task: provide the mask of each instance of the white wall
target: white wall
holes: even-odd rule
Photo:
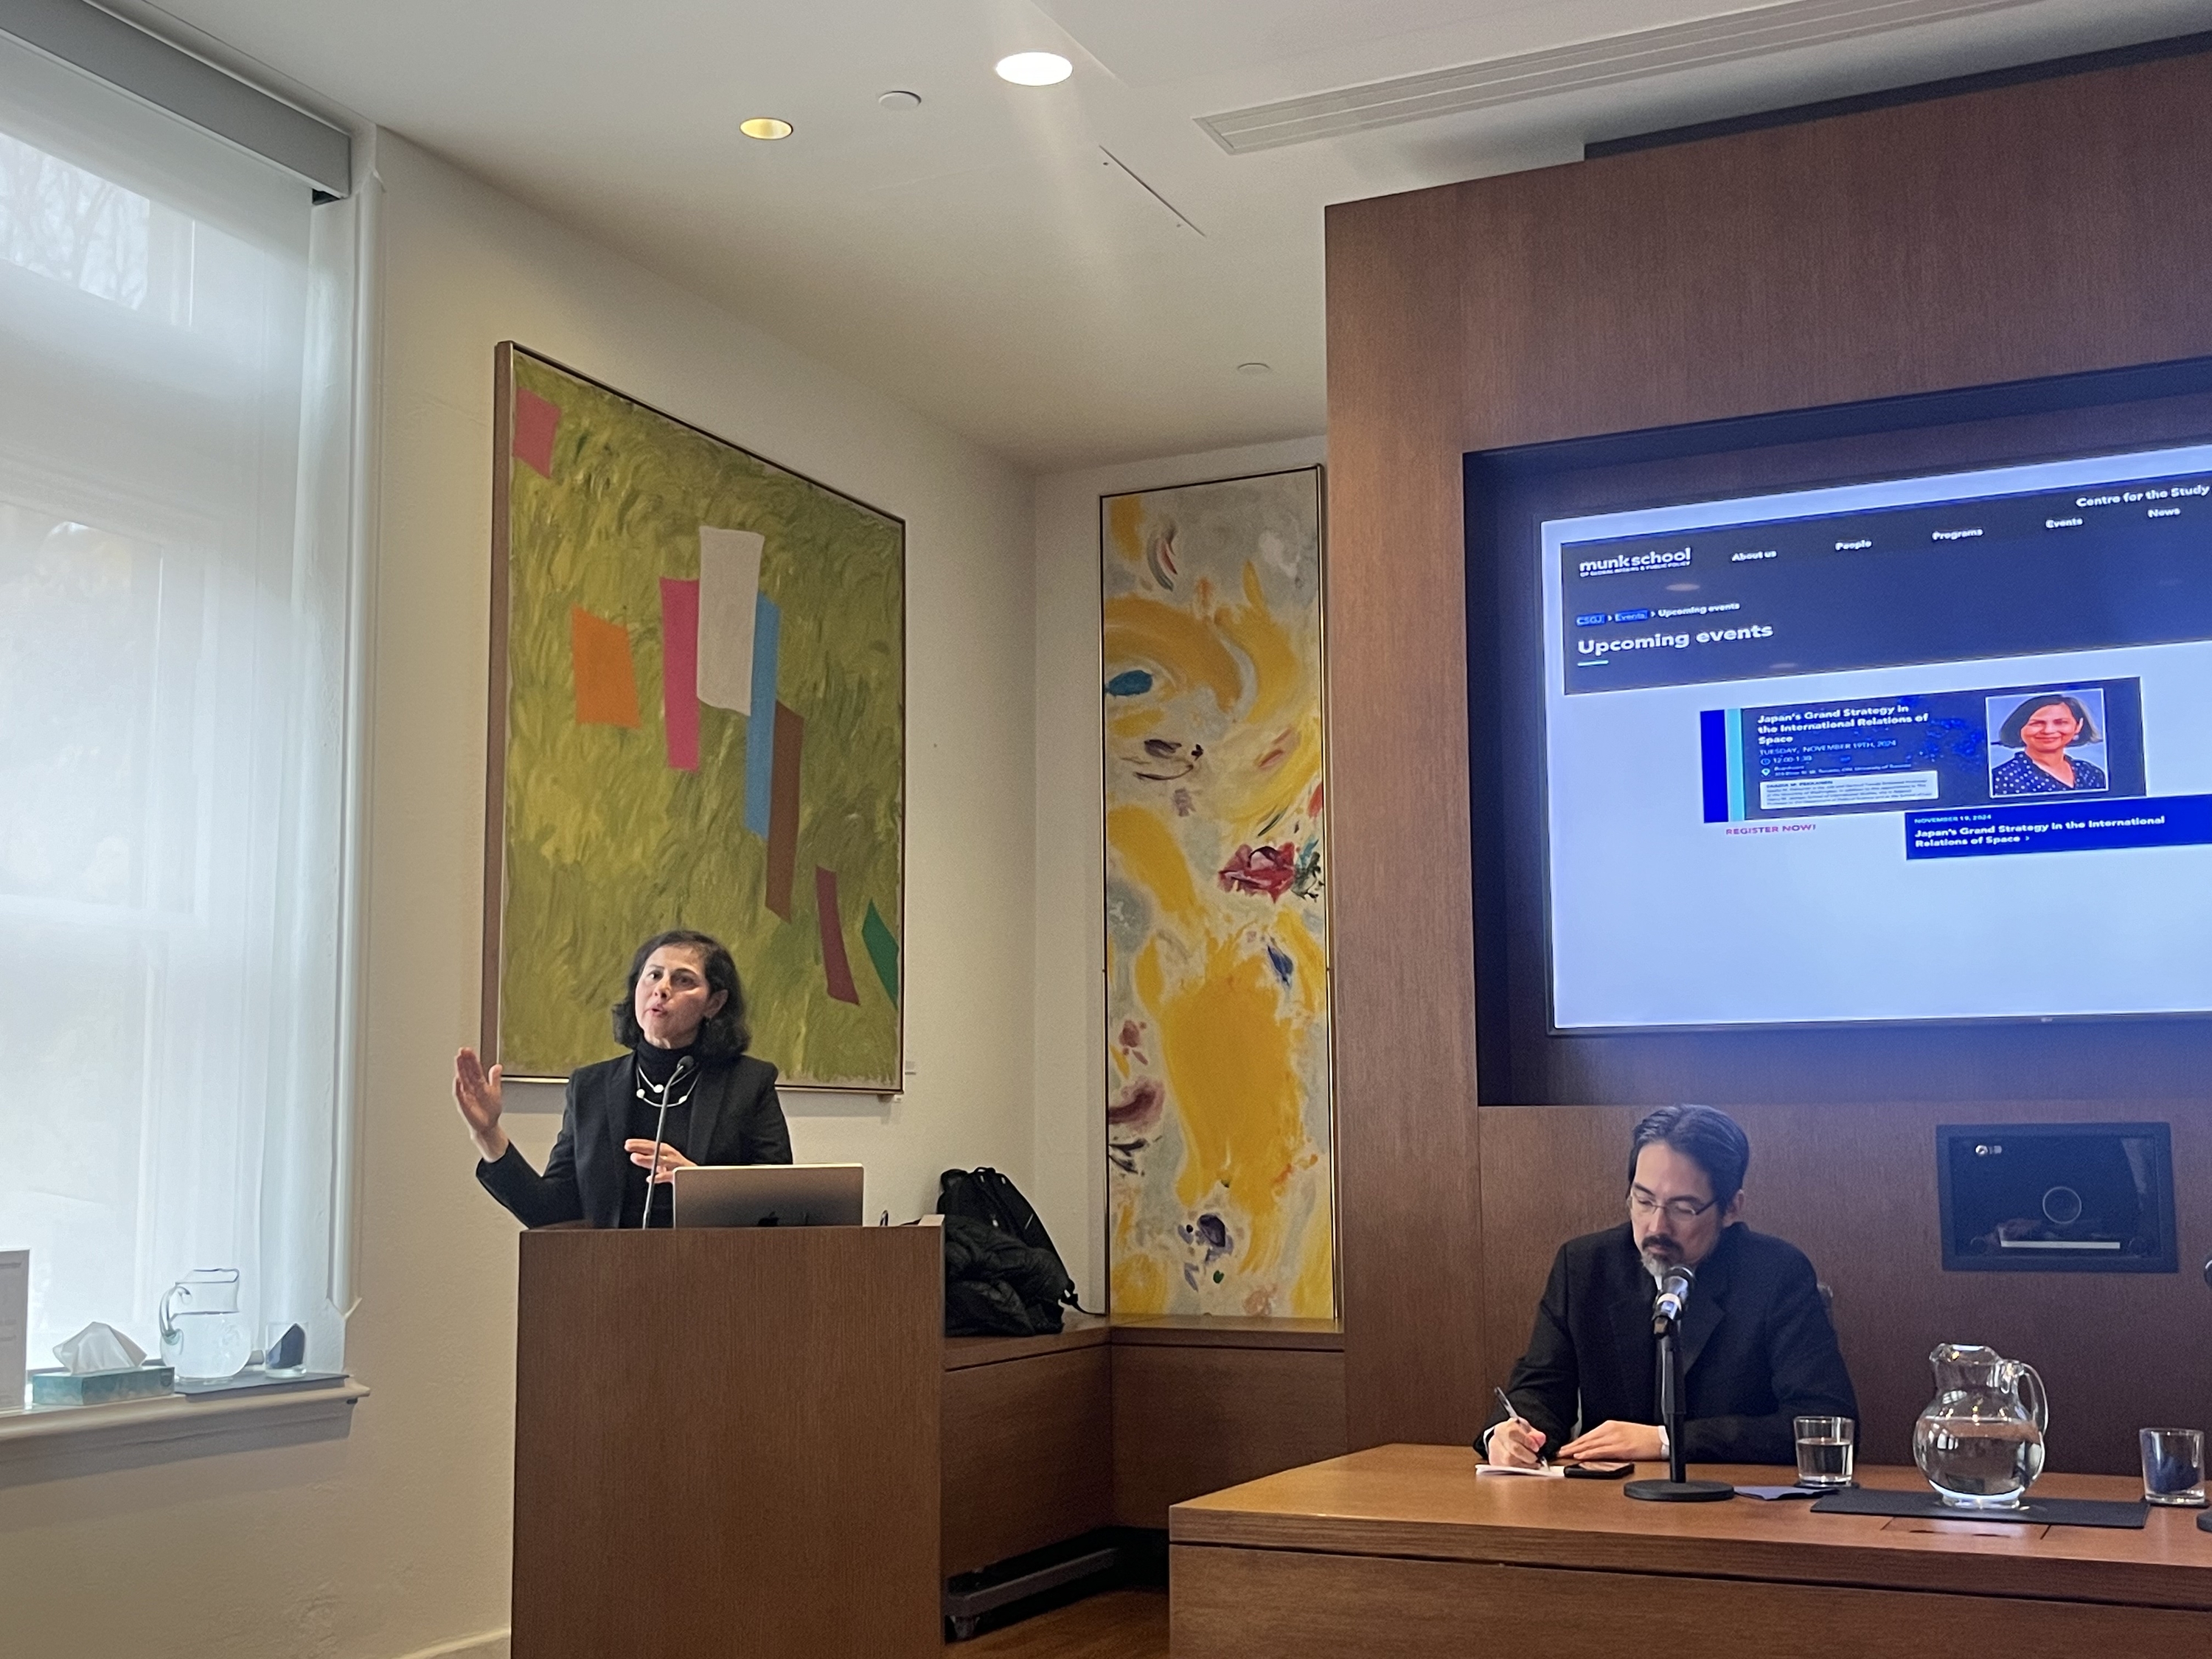
[[[1031,1182],[1034,835],[1032,501],[1026,479],[972,446],[387,136],[384,138],[382,417],[356,1291],[349,1363],[373,1390],[346,1441],[234,1453],[0,1490],[0,1649],[94,1657],[151,1652],[218,1659],[386,1659],[434,1651],[498,1652],[507,1613],[515,1225],[479,1188],[447,1090],[453,1050],[473,1036],[478,945],[494,343],[512,337],[655,405],[900,514],[908,522],[908,854],[904,974],[912,1076],[903,1100],[786,1095],[797,1157],[866,1164],[870,1205],[908,1218],[931,1206],[940,1168],[988,1162]],[[542,1157],[558,1121],[541,1114],[514,1125],[526,1152]]]
[[[1036,696],[1035,1176],[1028,1194],[1053,1232],[1088,1309],[1102,1309],[1108,1279],[1105,1255],[1103,834],[1099,496],[1308,466],[1325,460],[1325,440],[1319,436],[1049,475],[1036,482]],[[1083,1216],[1080,1232],[1061,1219]]]

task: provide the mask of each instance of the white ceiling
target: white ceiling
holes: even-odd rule
[[[1194,124],[1204,114],[1746,9],[1746,0],[166,0],[160,12],[322,100],[398,132],[1032,470],[1053,470],[1313,433],[1324,427],[1322,212],[1324,204],[1577,158],[1583,142],[2185,33],[2212,24],[2208,0],[2039,0],[1981,15],[1242,156],[1228,155]],[[1031,47],[1061,52],[1077,69],[1061,87],[1020,89],[993,77],[999,55]],[[779,144],[743,139],[736,123],[756,113],[784,117],[798,131]],[[892,88],[921,94],[921,107],[893,114],[875,101]],[[1174,206],[1194,231],[1105,157],[1108,150]],[[146,0],[110,0],[116,10],[148,18]]]

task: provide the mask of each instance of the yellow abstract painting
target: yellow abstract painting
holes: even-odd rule
[[[1322,653],[1322,473],[1316,468],[1102,498],[1108,962],[1107,1107],[1112,1310],[1116,1314],[1334,1318],[1335,1310]]]

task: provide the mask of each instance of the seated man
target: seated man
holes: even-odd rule
[[[1794,1463],[1796,1414],[1857,1417],[1856,1397],[1809,1261],[1794,1245],[1740,1224],[1749,1146],[1741,1128],[1723,1111],[1686,1104],[1655,1110],[1638,1124],[1632,1145],[1626,1223],[1563,1244],[1555,1259],[1527,1351],[1514,1369],[1507,1393],[1522,1421],[1497,1409],[1478,1446],[1492,1462],[1532,1466],[1552,1447],[1563,1461],[1656,1461],[1669,1455],[1660,1419],[1652,1310],[1658,1279],[1671,1267],[1687,1266],[1696,1275],[1677,1336],[1684,1370],[1681,1431],[1686,1459],[1707,1462]]]

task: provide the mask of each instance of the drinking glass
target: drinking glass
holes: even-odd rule
[[[1848,1487],[1853,1484],[1855,1422],[1847,1417],[1799,1416],[1794,1419],[1799,1486],[1826,1488]]]
[[[304,1370],[304,1333],[293,1321],[277,1320],[264,1323],[261,1361],[264,1370],[271,1376],[297,1375]]]
[[[2145,1500],[2152,1504],[2187,1507],[2205,1507],[2208,1502],[2204,1481],[2203,1431],[2194,1429],[2149,1428],[2139,1431]]]

